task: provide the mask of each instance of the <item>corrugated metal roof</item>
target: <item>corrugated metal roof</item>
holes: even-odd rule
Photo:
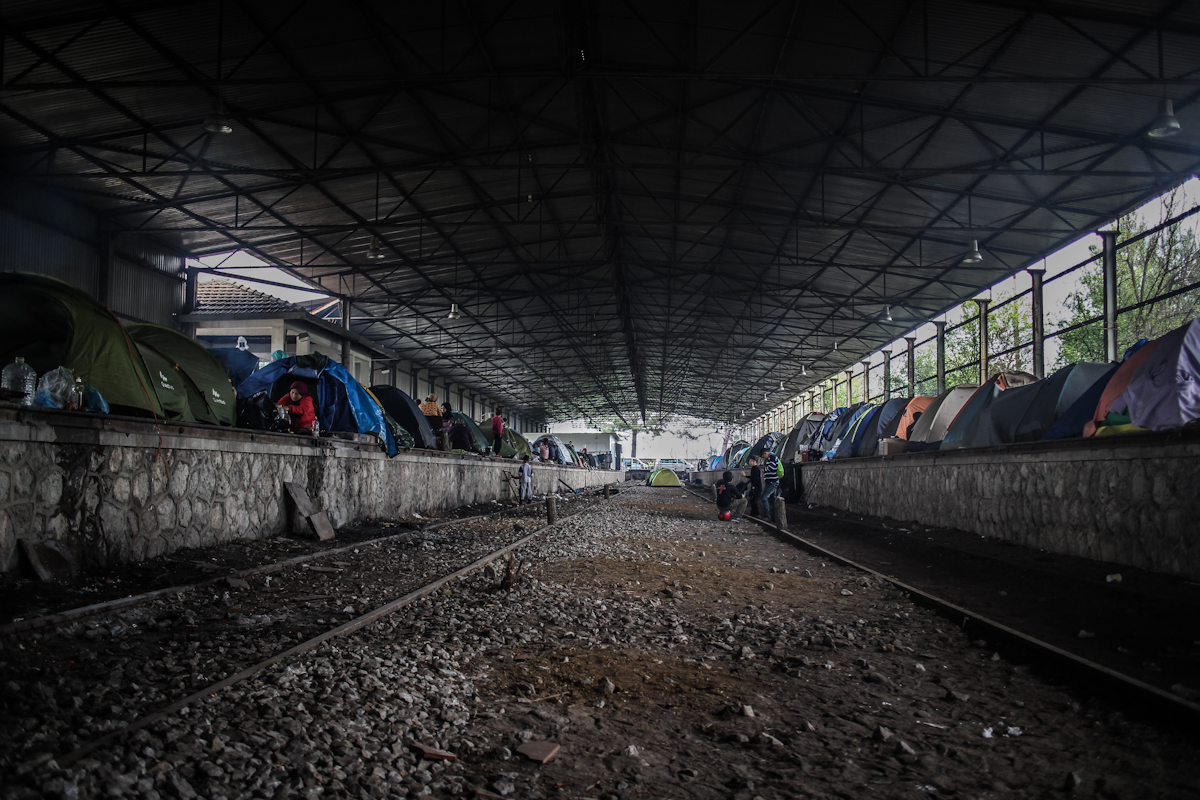
[[[538,415],[592,418],[678,412],[725,420],[738,411],[743,384],[788,382],[792,392],[903,333],[879,319],[884,304],[906,308],[914,325],[1179,182],[1199,167],[1200,9],[1194,4],[1108,0],[931,0],[918,6],[883,2],[813,4],[684,2],[625,5],[528,0],[497,6],[383,3],[226,4],[220,18],[211,3],[133,0],[41,3],[0,1],[7,28],[0,133],[9,169],[94,207],[109,231],[137,230],[196,256],[242,248],[356,303],[355,328],[447,377]],[[1186,132],[1166,141],[1143,136],[1166,91]],[[235,132],[208,136],[198,127],[220,96]],[[974,238],[988,259],[972,269],[957,264]],[[379,237],[384,259],[367,259],[372,237]],[[451,301],[461,306],[461,319],[446,319]]]

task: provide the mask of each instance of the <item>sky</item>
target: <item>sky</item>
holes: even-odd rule
[[[325,293],[305,288],[305,284],[282,270],[268,265],[249,253],[235,252],[191,261],[192,265],[214,269],[251,287],[291,302],[301,302],[329,296]],[[639,458],[677,458],[695,460],[721,451],[725,431],[718,431],[714,423],[684,419],[670,427],[675,431],[685,431],[691,436],[669,431],[662,436],[638,435],[638,454]],[[1045,258],[1044,296],[1047,334],[1056,328],[1055,320],[1066,316],[1065,304],[1068,297],[1080,288],[1081,270],[1057,281],[1052,278],[1089,257],[1091,245],[1099,245],[1100,237],[1090,232]],[[1023,270],[1016,275],[1000,282],[976,296],[998,298],[1030,289],[1031,283],[1029,273]],[[1200,181],[1194,178],[1182,185],[1182,199],[1176,209],[1176,214],[1200,203]],[[1156,224],[1164,219],[1162,202],[1154,199],[1138,212],[1148,224]],[[552,431],[570,432],[594,430],[581,420],[551,424]],[[1053,365],[1058,357],[1057,338],[1051,337],[1046,340],[1046,364]],[[934,336],[935,328],[931,321],[917,328],[915,334],[919,342]],[[955,323],[962,317],[962,305],[937,318]],[[882,350],[897,352],[907,348],[902,335]],[[883,355],[879,351],[870,358],[873,366],[882,363]],[[255,282],[256,278],[297,288],[287,288]],[[1200,226],[1200,218],[1194,216],[1186,223],[1194,229]],[[624,434],[623,455],[629,456],[629,437]],[[213,280],[215,276],[201,273],[200,280]],[[969,311],[973,312],[975,307],[971,302]]]

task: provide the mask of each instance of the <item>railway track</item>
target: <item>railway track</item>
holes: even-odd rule
[[[23,743],[23,751],[0,754],[0,774],[28,771],[53,759],[57,768],[66,768],[98,750],[246,680],[272,666],[401,611],[465,575],[482,568],[565,521],[605,501],[588,497],[558,505],[559,521],[542,525],[540,504],[439,523],[417,533],[403,533],[262,565],[221,577],[8,624],[0,630],[0,678],[9,712],[1,722],[3,738]]]
[[[870,575],[893,586],[909,595],[913,600],[938,612],[962,630],[987,636],[1007,643],[1037,661],[1051,665],[1068,677],[1100,685],[1124,698],[1129,707],[1141,710],[1151,708],[1171,719],[1193,723],[1200,719],[1200,704],[1049,643],[975,611],[950,602],[938,596],[866,566],[787,530],[773,521],[746,514],[748,519],[765,528],[781,539],[819,556]],[[815,517],[876,530],[881,529],[873,523],[856,521],[852,516],[829,517],[823,514],[810,514]],[[688,487],[688,491],[709,502],[714,502],[711,497]]]

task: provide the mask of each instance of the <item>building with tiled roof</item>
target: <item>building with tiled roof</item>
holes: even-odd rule
[[[180,317],[181,321],[191,325],[196,339],[209,348],[236,347],[239,339],[245,339],[250,351],[265,363],[274,351],[282,350],[291,355],[302,355],[319,352],[343,363],[355,378],[365,385],[371,385],[375,366],[396,358],[393,351],[359,334],[315,316],[302,307],[229,279],[217,278],[196,283],[193,309]],[[349,364],[344,357],[343,343],[349,340]]]

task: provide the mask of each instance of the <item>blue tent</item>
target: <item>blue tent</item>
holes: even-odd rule
[[[277,401],[293,381],[302,380],[311,388],[320,427],[325,430],[376,434],[385,442],[387,454],[392,457],[398,453],[396,442],[384,418],[384,412],[372,397],[339,363],[320,354],[291,357],[271,362],[252,374],[237,386],[238,397],[245,398],[261,391],[267,391],[272,401]]]
[[[254,371],[258,369],[259,361],[257,356],[247,350],[242,350],[235,348],[215,348],[208,350],[211,354],[225,369],[229,376],[231,383],[236,387],[249,377]]]
[[[1085,425],[1092,419],[1102,396],[1110,380],[1120,367],[1120,364],[1112,364],[1110,368],[1087,389],[1078,398],[1057,420],[1042,438],[1043,441],[1077,437],[1082,437]]]
[[[862,404],[854,413],[834,451],[834,458],[844,458],[854,456],[858,445],[869,426],[873,416],[879,406]]]

